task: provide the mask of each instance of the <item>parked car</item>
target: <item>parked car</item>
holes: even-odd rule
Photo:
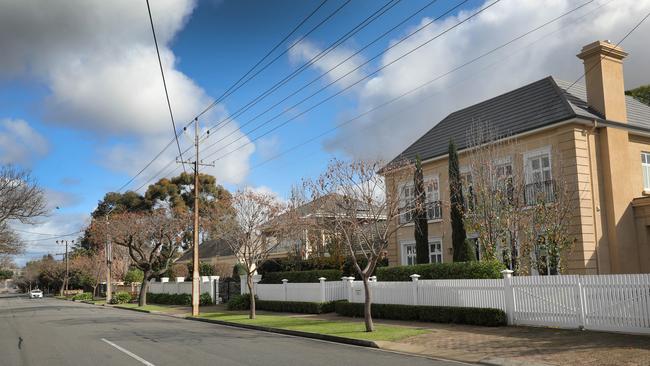
[[[30,291],[29,296],[31,298],[42,298],[43,296],[43,292],[39,289],[35,289]]]

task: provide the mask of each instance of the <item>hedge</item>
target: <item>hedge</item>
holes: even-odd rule
[[[410,275],[417,274],[421,276],[420,279],[498,279],[503,277],[500,272],[506,268],[503,264],[497,261],[471,261],[469,262],[455,262],[392,267],[378,268],[376,274],[379,281],[411,281]]]
[[[244,294],[242,295],[236,295],[231,297],[227,303],[227,310],[246,310],[250,309],[250,295],[248,294]],[[256,301],[260,301],[258,300],[256,299]]]
[[[506,316],[505,312],[499,309],[485,308],[452,307],[436,306],[393,305],[392,304],[371,304],[372,318],[384,319],[444,323],[469,324],[469,325],[492,326],[502,326],[507,324]],[[335,303],[335,309],[336,313],[343,316],[358,317],[363,317],[363,303],[350,303],[346,301],[340,301]]]
[[[325,277],[329,281],[339,281],[343,276],[343,272],[340,270],[313,270],[311,271],[276,272],[265,273],[262,277],[260,283],[265,284],[277,284],[282,283],[282,279],[288,279],[290,283],[317,283],[320,277]]]
[[[191,294],[177,294],[155,293],[147,293],[147,301],[150,303],[170,305],[191,305],[192,301]],[[200,305],[212,305],[212,300],[210,294],[205,292],[199,296]]]
[[[295,313],[316,314],[329,313],[334,312],[334,302],[327,302],[323,303],[317,302],[307,302],[285,301],[278,301],[256,300],[256,309],[279,312]]]
[[[264,262],[259,266],[258,271],[263,277],[271,273],[278,272],[311,271],[316,270],[338,270],[342,271],[342,276],[358,276],[351,257],[344,258],[328,257],[314,257],[307,259],[284,258],[270,259]],[[362,256],[358,256],[357,261],[362,268],[366,266],[367,262],[366,258]],[[384,258],[378,261],[378,267],[384,267],[388,266],[388,259]]]
[[[89,292],[85,292],[74,295],[72,298],[72,300],[79,301],[88,301],[93,300],[93,294]]]

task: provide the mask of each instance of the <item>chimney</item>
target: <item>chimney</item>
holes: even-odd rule
[[[583,60],[584,66],[588,105],[603,115],[608,120],[627,123],[627,117],[624,90],[623,60],[628,54],[621,48],[607,41],[597,41],[583,47],[580,54],[576,56]]]

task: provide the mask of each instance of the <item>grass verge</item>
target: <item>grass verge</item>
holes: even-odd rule
[[[382,325],[375,325],[376,330],[370,333],[365,331],[365,325],[361,322],[332,321],[300,318],[278,315],[257,315],[256,319],[250,320],[247,314],[239,313],[234,313],[218,312],[216,313],[206,313],[199,316],[203,318],[242,324],[247,324],[275,328],[299,331],[373,341],[395,341],[429,332],[429,330],[409,327]]]
[[[136,303],[128,303],[126,304],[122,304],[116,305],[114,306],[118,308],[135,309],[140,310],[151,311],[168,312],[171,310],[169,307],[156,305],[146,305],[142,307],[138,306],[138,304]]]

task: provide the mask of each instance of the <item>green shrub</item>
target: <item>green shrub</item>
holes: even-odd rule
[[[83,293],[79,293],[72,297],[72,300],[79,301],[88,301],[93,300],[93,294],[89,292],[85,292]]]
[[[315,302],[279,301],[256,300],[256,308],[260,310],[274,311],[279,312],[296,313],[315,314],[330,313],[334,311],[334,302],[327,302],[323,303]]]
[[[378,268],[376,272],[379,281],[411,281],[410,275],[417,274],[421,276],[420,279],[497,279],[502,278],[501,271],[505,269],[504,265],[497,261],[483,261],[479,262],[473,261],[468,262],[458,262],[426,264],[407,266],[390,267]]]
[[[464,324],[486,326],[501,326],[507,324],[506,316],[505,312],[499,309],[485,308],[452,307],[434,306],[424,306],[381,304],[371,304],[371,311],[373,318],[384,319],[428,322]],[[336,313],[343,316],[358,317],[363,317],[363,303],[350,303],[346,301],[340,301],[335,303],[335,309]]]
[[[199,300],[201,306],[205,306],[212,305],[213,303],[212,298],[209,293],[205,292],[201,294]]]
[[[343,275],[342,271],[338,270],[313,270],[311,271],[278,272],[273,272],[263,275],[260,283],[264,284],[275,283],[275,284],[282,283],[282,279],[288,279],[290,283],[317,283],[320,277],[325,277],[329,281],[339,281]]]
[[[126,274],[124,278],[124,282],[127,284],[136,283],[142,283],[144,278],[144,274],[142,270],[138,269],[130,269]]]
[[[149,303],[161,304],[168,305],[191,305],[191,294],[177,294],[155,293],[147,293],[147,299]]]
[[[250,309],[250,295],[248,294],[242,294],[244,295],[240,295],[232,296],[227,303],[227,309],[230,310],[246,310]]]
[[[342,271],[342,276],[359,276],[354,266],[352,258],[348,257],[344,259],[333,257],[312,257],[308,259],[284,258],[270,259],[262,263],[258,268],[258,272],[264,277],[271,273],[278,272],[312,271],[317,270],[338,270]],[[358,255],[357,260],[362,269],[367,263],[367,258]],[[378,261],[378,267],[383,267],[388,266],[388,259],[384,258]]]
[[[111,304],[123,304],[131,302],[132,298],[130,293],[126,292],[118,292],[112,297],[111,302]]]

